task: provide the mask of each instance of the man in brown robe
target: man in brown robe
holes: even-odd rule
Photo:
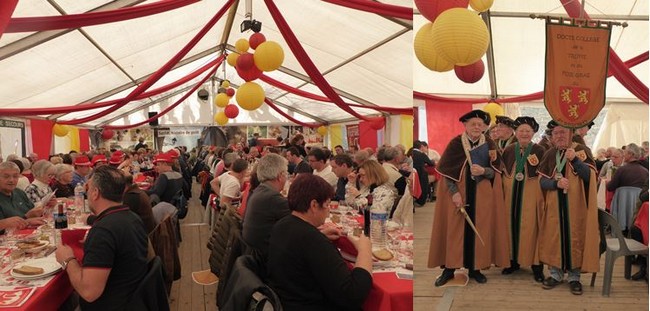
[[[480,110],[475,110],[463,115],[459,120],[465,125],[465,132],[450,141],[441,158],[437,170],[444,178],[443,182],[439,182],[429,253],[428,266],[432,268],[440,266],[444,267],[443,273],[435,282],[435,286],[441,286],[453,278],[455,269],[466,267],[469,271],[469,277],[473,278],[479,283],[484,283],[488,280],[479,270],[488,268],[493,264],[505,267],[509,265],[506,216],[501,180],[502,162],[494,142],[482,133],[484,129],[490,122],[490,115]],[[485,244],[483,245],[467,220],[461,208],[465,209],[467,215],[475,226]]]
[[[514,134],[515,125],[513,120],[506,116],[496,116],[496,124],[500,138],[496,141],[498,152],[502,153],[505,148],[510,145],[516,142],[516,138]]]
[[[551,276],[543,280],[543,289],[552,289],[563,281],[564,271],[568,272],[569,287],[572,293],[578,295],[582,295],[582,286],[580,282],[580,272],[590,273],[599,271],[599,244],[597,204],[596,195],[596,175],[595,164],[590,151],[587,147],[571,141],[572,131],[553,122],[551,137],[554,147],[547,151],[539,166],[540,183],[545,197],[545,204],[540,214],[539,250],[540,262],[548,264]]]

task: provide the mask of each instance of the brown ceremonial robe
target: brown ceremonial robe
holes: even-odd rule
[[[509,266],[509,252],[507,238],[506,215],[503,197],[501,175],[502,163],[494,142],[487,137],[485,143],[489,145],[490,167],[495,170],[494,180],[483,179],[478,182],[471,180],[469,173],[469,166],[459,135],[451,140],[444,152],[436,169],[439,173],[455,182],[465,204],[471,204],[466,208],[485,243],[484,247],[467,224],[464,216],[453,203],[446,182],[442,181],[438,183],[436,204],[429,251],[428,266],[432,268],[442,266],[453,268],[483,269],[488,268],[493,264],[504,267]],[[476,185],[473,192],[466,191],[472,185]],[[468,192],[471,198],[467,198]]]
[[[567,195],[560,189],[543,191],[545,198],[545,203],[540,213],[539,252],[540,262],[552,266],[567,270],[578,268],[583,272],[591,273],[599,271],[599,239],[596,177],[595,163],[589,149],[583,145],[572,143],[573,148],[577,151],[575,156],[590,167],[590,179],[588,185],[579,177],[568,159],[562,175],[569,180],[569,189]],[[545,153],[538,170],[540,177],[554,178],[555,173],[557,149],[552,148]]]
[[[495,143],[497,147],[497,150],[502,154],[505,149],[506,148],[511,145],[517,142],[517,140],[514,134],[507,139],[505,140],[498,139]]]
[[[531,142],[532,146],[528,157],[523,159],[525,163],[524,168],[524,181],[515,181],[516,161],[516,148],[516,143],[506,147],[502,156],[505,167],[503,175],[503,181],[508,227],[511,256],[510,258],[523,266],[527,266],[539,264],[538,251],[538,212],[543,206],[543,197],[537,174],[537,167],[545,152],[544,148]]]

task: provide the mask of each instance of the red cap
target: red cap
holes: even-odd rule
[[[159,162],[173,163],[173,160],[170,154],[166,153],[162,153],[157,155],[156,155],[153,162],[155,164]]]
[[[179,156],[179,151],[176,149],[171,149],[165,153],[167,154],[173,159],[177,159]]]
[[[118,165],[123,161],[122,157],[118,155],[113,154],[109,160],[109,164]]]
[[[74,165],[77,166],[90,166],[92,165],[87,156],[83,156],[83,155],[75,158]]]
[[[91,162],[93,166],[97,164],[95,163],[102,162],[107,162],[105,155],[101,154],[100,154],[93,156],[93,157]]]
[[[120,158],[124,156],[124,152],[120,150],[116,150],[116,151],[112,153],[111,158],[118,158],[118,157]]]

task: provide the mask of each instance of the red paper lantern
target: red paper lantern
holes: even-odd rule
[[[239,108],[236,106],[238,105],[230,104],[229,105],[225,107],[224,112],[226,116],[230,119],[233,119],[237,117],[239,113]]]
[[[454,69],[456,76],[462,81],[466,83],[474,83],[478,81],[483,77],[485,70],[485,66],[482,60],[480,60],[472,64],[465,66],[461,66],[455,65]]]
[[[226,91],[226,95],[230,97],[231,97],[235,95],[235,90],[232,88],[228,88]]]
[[[250,69],[246,70],[242,70],[236,66],[236,70],[239,76],[244,80],[248,82],[252,81],[259,78],[262,74],[262,71],[257,68],[256,66],[252,66]]]
[[[416,6],[421,14],[430,21],[433,22],[437,17],[441,13],[448,9],[457,7],[462,8],[467,8],[470,0],[446,0],[442,1],[424,0],[414,0]]]
[[[249,39],[250,48],[255,49],[262,43],[266,41],[266,40],[265,36],[261,33],[258,32],[251,35]]]
[[[103,140],[107,140],[111,139],[114,135],[114,131],[109,129],[104,129],[102,132],[101,136]]]
[[[370,128],[372,128],[374,130],[381,130],[385,125],[385,118],[383,117],[378,117],[376,118],[371,118],[369,122],[370,122]]]
[[[236,63],[236,67],[240,69],[245,71],[250,69],[251,67],[255,66],[253,54],[248,53],[244,53],[239,56]]]

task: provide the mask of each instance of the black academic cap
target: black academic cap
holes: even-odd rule
[[[527,124],[532,127],[533,131],[536,132],[539,130],[539,125],[536,120],[532,117],[524,116],[520,117],[519,117],[514,120],[515,128],[516,128],[523,124]]]
[[[481,120],[487,125],[489,125],[491,119],[489,114],[482,110],[473,110],[469,112],[460,117],[459,120],[461,122],[466,122],[470,119],[475,118],[483,119]]]

